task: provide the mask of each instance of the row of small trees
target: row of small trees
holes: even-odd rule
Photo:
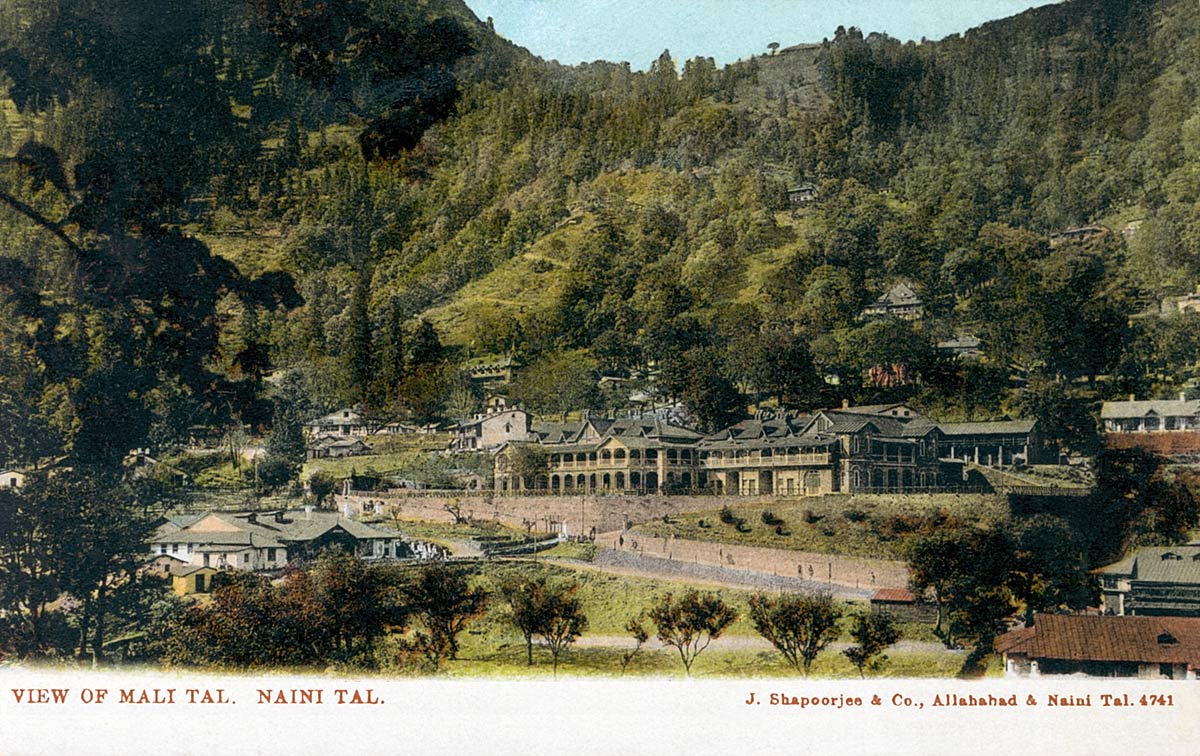
[[[664,646],[676,650],[688,676],[698,656],[739,618],[739,611],[717,595],[690,590],[679,597],[667,592],[625,626],[637,645],[621,659],[623,672],[650,637],[647,622],[654,628],[654,634]],[[816,657],[840,636],[841,613],[828,593],[799,593],[774,596],[759,593],[750,598],[750,617],[757,632],[769,641],[792,667],[807,675]],[[555,584],[542,577],[529,580],[512,580],[501,589],[512,611],[512,620],[525,639],[528,665],[533,665],[533,641],[538,637],[551,653],[555,673],[562,654],[586,629],[589,624],[578,595],[579,585],[573,582]],[[891,615],[883,614],[856,614],[850,632],[855,644],[843,652],[862,677],[887,659],[881,652],[899,639],[900,634]]]
[[[158,655],[168,663],[243,668],[321,664],[332,661],[371,665],[378,662],[377,641],[389,632],[402,635],[395,648],[400,662],[420,662],[435,671],[459,654],[459,635],[488,608],[488,590],[472,583],[468,569],[437,563],[416,569],[372,567],[349,555],[325,552],[311,569],[291,571],[277,584],[249,573],[231,573],[214,587],[210,604],[166,607],[148,630]],[[513,576],[500,581],[498,595],[507,603],[511,620],[525,641],[527,663],[533,666],[535,642],[549,650],[555,675],[564,654],[590,626],[577,582],[538,576]],[[689,676],[697,658],[739,618],[739,611],[716,594],[690,590],[680,596],[666,592],[625,626],[637,644],[620,662],[623,673],[653,634],[665,647],[674,649]],[[750,618],[757,632],[774,646],[791,666],[807,675],[816,657],[839,637],[842,614],[828,594],[797,593],[774,596],[759,593],[750,598]],[[881,652],[900,637],[890,615],[856,615],[849,631],[856,644],[842,652],[863,676],[887,658]]]

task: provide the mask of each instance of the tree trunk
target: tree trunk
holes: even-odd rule
[[[80,625],[78,655],[81,658],[86,655],[90,621],[91,607],[91,596],[84,598],[83,609],[80,620]]]
[[[104,651],[103,647],[105,631],[105,607],[106,585],[102,582],[97,591],[94,614],[95,616],[95,629],[92,646],[93,650],[93,658],[98,662],[104,660]]]
[[[532,649],[532,638],[531,634],[526,636],[527,654],[527,666],[533,666]]]

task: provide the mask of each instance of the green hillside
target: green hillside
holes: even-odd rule
[[[144,406],[153,393],[158,413],[220,424],[233,414],[267,429],[276,403],[262,377],[285,368],[307,415],[357,402],[385,415],[423,421],[469,414],[482,398],[457,369],[465,360],[509,354],[528,367],[510,391],[537,412],[567,409],[543,399],[556,394],[603,409],[624,399],[581,388],[600,376],[657,371],[659,395],[683,400],[701,425],[715,427],[763,401],[810,407],[842,401],[909,400],[949,418],[1033,414],[1050,420],[1068,445],[1087,446],[1087,416],[1105,396],[1179,392],[1196,376],[1196,317],[1142,317],[1200,282],[1200,116],[1193,84],[1200,70],[1199,22],[1183,0],[1069,0],[936,42],[908,43],[854,29],[717,69],[710,59],[674,60],[667,51],[643,73],[609,62],[567,67],[545,62],[499,38],[458,0],[402,4],[373,0],[192,8],[174,31],[131,26],[79,49],[71,30],[96,9],[22,0],[0,16],[9,97],[0,140],[13,156],[31,133],[56,155],[64,181],[29,179],[40,158],[27,154],[8,164],[7,192],[46,223],[10,203],[0,230],[8,257],[35,271],[34,290],[58,292],[74,273],[47,229],[122,252],[107,276],[133,286],[153,255],[151,236],[179,232],[199,242],[147,291],[125,292],[123,301],[157,302],[163,318],[138,333],[175,333],[172,282],[204,269],[188,331],[204,339],[141,359],[149,384],[183,374],[182,392],[130,390]],[[863,321],[861,308],[899,281],[910,282],[926,304],[920,321]],[[45,391],[73,393],[79,363],[66,360],[21,385],[19,403],[44,404]],[[982,338],[987,358],[971,365],[947,361],[932,345],[964,332]],[[870,377],[871,367],[905,365],[905,379],[888,385]],[[816,202],[789,202],[788,188],[814,184]],[[1055,234],[1094,223],[1103,229],[1077,242]],[[69,439],[76,426],[66,415],[46,420]],[[145,0],[124,0],[119,11],[140,19]],[[56,327],[81,346],[87,338],[66,320]],[[141,125],[157,96],[159,130]],[[189,87],[174,86],[175,71],[188,71]],[[175,68],[144,63],[171,57]]]

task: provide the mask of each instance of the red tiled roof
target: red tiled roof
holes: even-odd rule
[[[1038,614],[1033,627],[1013,630],[997,639],[996,650],[1011,654],[1025,655],[1031,658],[1082,661],[1164,663],[1185,663],[1194,667],[1200,666],[1200,618],[1127,616],[1052,615]]]
[[[871,601],[891,602],[900,603],[916,603],[916,598],[912,592],[904,588],[881,588],[872,596]]]

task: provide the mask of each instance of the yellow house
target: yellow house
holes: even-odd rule
[[[189,564],[185,565],[172,567],[170,571],[173,591],[180,596],[185,596],[197,594],[208,594],[211,590],[213,577],[219,572],[216,568]]]

